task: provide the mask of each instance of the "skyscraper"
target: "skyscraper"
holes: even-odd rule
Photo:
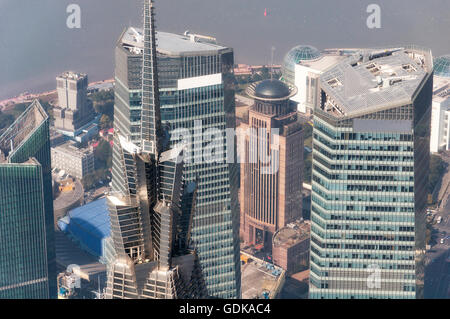
[[[204,99],[194,103],[209,109],[203,111],[198,119],[207,118],[217,111],[219,121],[225,127],[224,85],[222,81],[222,66],[229,72],[232,68],[232,50],[223,48],[227,52],[231,52],[231,60],[220,61],[219,52],[208,52],[208,46],[186,38],[168,34],[158,33],[158,66],[163,70],[168,66],[163,62],[172,62],[170,72],[158,71],[157,64],[156,35],[153,23],[154,9],[152,1],[146,0],[144,11],[144,32],[130,28],[121,37],[116,48],[116,92],[115,123],[116,131],[113,155],[113,192],[108,198],[111,213],[112,235],[116,252],[116,260],[109,266],[107,298],[200,298],[210,296],[229,298],[240,296],[239,248],[237,238],[237,215],[231,216],[231,200],[226,200],[225,196],[230,196],[230,186],[227,181],[229,165],[225,163],[211,168],[209,179],[196,170],[197,166],[181,161],[182,157],[193,157],[188,148],[178,147],[176,141],[169,142],[170,132],[178,126],[192,128],[194,118],[181,118],[188,115],[185,103],[195,100],[180,100],[180,105],[174,105],[177,95],[198,93],[203,87]],[[204,184],[213,180],[225,185],[220,191],[210,189],[206,193]],[[213,209],[206,211],[205,194],[216,193]],[[203,78],[194,77],[194,64],[183,64],[185,60],[191,63],[202,63]],[[180,110],[177,123],[171,123],[166,110],[171,108],[175,115],[177,106]],[[170,48],[175,50],[185,45],[188,49],[190,58],[165,49]],[[160,96],[174,96],[170,106],[160,102]],[[204,50],[205,58],[192,57],[196,50]],[[141,74],[137,70],[140,61],[143,66]],[[183,70],[186,74],[183,80],[178,78]],[[161,56],[163,50],[169,59],[164,60]],[[176,84],[169,90],[165,83]],[[226,100],[232,102],[233,96],[229,94]],[[213,71],[215,76],[208,76],[208,72]],[[139,79],[143,85],[139,89]]]
[[[179,35],[157,31],[156,36],[158,41],[157,52],[161,125],[167,133],[162,133],[166,140],[177,128],[190,130],[196,143],[202,138],[203,132],[209,129],[219,129],[224,134],[225,128],[234,128],[234,93],[232,85],[233,50],[217,44],[215,39],[205,36],[191,34]],[[199,150],[195,147],[203,145],[192,142],[189,149],[185,150],[184,174],[185,193],[180,207],[184,216],[180,221],[184,230],[182,234],[190,237],[186,244],[197,251],[202,274],[209,296],[228,298],[240,297],[240,271],[238,231],[239,225],[239,217],[237,196],[238,172],[236,164],[228,164],[225,160],[225,153],[220,155],[224,162],[205,163],[202,158],[203,148]],[[121,36],[116,47],[116,86],[115,127],[132,142],[139,143],[141,122],[140,114],[142,90],[139,85],[140,75],[139,68],[142,63],[144,45],[142,29],[128,28]],[[113,178],[113,185],[116,189],[120,188],[119,179]],[[220,141],[220,147],[225,148],[225,134]],[[113,164],[113,176],[121,173]],[[196,184],[195,195],[188,191]],[[178,141],[170,141],[170,147],[175,147]],[[121,157],[114,151],[115,163]],[[196,206],[195,213],[190,214],[192,205]],[[194,132],[197,124],[200,130]]]
[[[187,129],[192,135],[192,140],[185,154],[186,183],[197,183],[197,189],[194,214],[192,218],[191,245],[196,248],[209,296],[221,298],[240,298],[241,294],[240,256],[239,245],[239,209],[238,200],[239,168],[235,162],[228,163],[226,153],[231,145],[227,145],[225,129],[235,129],[233,79],[232,74],[234,61],[233,50],[216,43],[215,39],[186,32],[184,36],[160,32],[158,36],[158,51],[161,112],[162,123],[172,135],[177,129]],[[212,147],[217,151],[213,155],[216,159],[209,162],[208,155]],[[180,142],[172,141],[174,145]]]
[[[425,209],[427,194],[431,102],[433,82],[433,65],[430,51],[410,47],[384,50],[363,50],[325,72],[320,79],[320,104],[314,111],[311,225],[310,298],[420,298],[423,284],[423,269],[420,261],[425,247]]]
[[[49,118],[38,101],[34,101],[20,117],[0,136],[0,289],[0,298],[41,299],[56,298],[56,262],[54,242],[54,227],[50,151]]]
[[[290,103],[289,99],[296,94],[297,89],[277,80],[266,80],[249,86],[246,93],[256,101],[249,111],[249,119],[247,123],[240,126],[245,136],[241,167],[241,192],[240,196],[241,208],[241,235],[247,244],[262,244],[270,252],[273,234],[280,229],[302,217],[302,182],[303,160],[303,139],[302,126],[298,119],[295,106]],[[261,155],[273,152],[274,156],[269,160]],[[264,172],[268,165],[274,165],[272,171]],[[270,149],[276,138],[277,140],[275,150]]]

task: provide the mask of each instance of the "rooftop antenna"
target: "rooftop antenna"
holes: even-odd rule
[[[273,74],[274,58],[274,53],[276,49],[274,46],[272,46],[271,51],[271,65],[270,69],[271,77],[271,81],[273,78]]]

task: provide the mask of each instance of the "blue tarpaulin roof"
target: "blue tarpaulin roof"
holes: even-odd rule
[[[68,214],[68,215],[58,221],[58,226],[63,232],[68,233],[77,241],[79,242],[82,248],[87,250],[90,253],[100,257],[103,255],[103,241],[110,236],[110,220],[109,213],[105,197],[90,203],[72,210]]]

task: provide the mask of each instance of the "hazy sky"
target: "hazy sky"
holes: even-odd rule
[[[431,48],[436,56],[450,53],[450,0],[156,0],[156,25],[159,30],[180,33],[188,30],[217,37],[218,41],[234,48],[236,63],[265,64],[270,63],[271,47],[275,46],[275,62],[279,64],[289,49],[297,44],[311,44],[321,49],[331,47],[365,47],[414,43]],[[121,32],[128,25],[140,26],[142,19],[141,12],[142,0],[0,0],[0,99],[26,90],[33,91],[55,87],[55,76],[66,69],[87,72],[92,80],[112,77],[114,64],[113,56],[115,43]],[[75,30],[66,28],[66,7],[72,3],[80,4],[82,12],[82,28]],[[366,25],[366,7],[373,2],[381,6],[382,28],[370,30]],[[264,17],[265,7],[268,11],[268,16]]]

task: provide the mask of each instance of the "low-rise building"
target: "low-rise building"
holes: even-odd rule
[[[302,222],[298,221],[290,224],[276,232],[273,237],[272,252],[273,263],[286,270],[287,275],[289,275],[307,269],[309,258],[310,234],[310,222]]]
[[[94,154],[92,148],[78,148],[75,142],[71,141],[65,143],[58,146],[52,148],[51,151],[52,168],[56,168],[64,171],[71,176],[79,179],[83,179],[87,175],[94,172]]]

